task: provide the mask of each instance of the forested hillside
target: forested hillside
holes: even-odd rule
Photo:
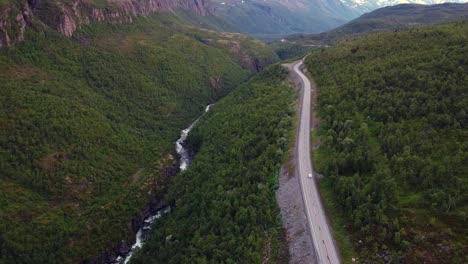
[[[467,227],[468,199],[468,115],[468,22],[461,22],[445,25],[372,35],[314,52],[307,58],[306,62],[319,87],[318,108],[321,120],[320,131],[320,149],[314,153],[315,167],[326,176],[320,183],[323,193],[332,193],[331,213],[341,216],[331,221],[344,224],[358,258],[373,263],[395,262],[414,263],[467,263],[468,237]]]
[[[177,200],[174,212],[156,223],[153,229],[155,234],[131,263],[287,263],[287,251],[281,250],[281,222],[277,205],[275,200],[280,164],[288,147],[293,112],[293,90],[284,83],[288,70],[277,64],[238,88],[213,107],[189,136],[191,146],[198,152],[190,168],[182,174],[177,176],[170,190],[170,196]]]
[[[0,263],[75,263],[92,258],[116,246],[122,239],[133,240],[135,230],[131,220],[140,217],[140,211],[149,200],[164,188],[164,175],[173,164],[173,145],[181,129],[195,119],[203,110],[206,104],[216,101],[249,77],[251,73],[278,59],[271,49],[259,42],[238,34],[218,33],[184,25],[172,14],[159,13],[151,17],[134,19],[132,24],[98,24],[82,27],[70,39],[46,27],[28,28],[25,33],[25,41],[10,48],[0,48]]]

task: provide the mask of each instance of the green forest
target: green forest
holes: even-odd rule
[[[336,215],[332,222],[345,224],[345,231],[355,252],[360,252],[353,256],[374,263],[402,262],[409,263],[467,263],[468,237],[467,229],[468,197],[468,114],[468,21],[444,25],[368,35],[351,41],[343,41],[328,49],[322,49],[311,53],[305,61],[319,87],[318,108],[321,123],[319,131],[312,135],[320,138],[320,148],[313,153],[314,164],[317,170],[326,176],[319,182],[323,193],[331,193],[328,209],[331,215]]]
[[[202,113],[206,105],[216,101],[251,76],[254,71],[278,60],[273,51],[262,43],[239,34],[228,35],[186,26],[172,14],[158,14],[151,17],[134,19],[133,23],[125,25],[103,24],[84,26],[69,39],[39,23],[26,31],[26,41],[13,47],[0,50],[0,263],[74,263],[97,256],[123,239],[134,240],[134,233],[130,224],[151,197],[164,189],[164,169],[174,163],[174,143],[181,130]],[[238,45],[237,53],[230,52],[230,45]],[[250,67],[249,60],[255,62],[255,67]]]
[[[177,200],[175,210],[154,225],[154,233],[145,246],[131,263],[263,263],[287,263],[287,250],[282,233],[281,220],[275,198],[275,192],[278,187],[279,169],[289,146],[294,108],[292,104],[295,97],[293,91],[285,82],[288,70],[279,64],[257,75],[216,104],[189,135],[189,144],[197,153],[191,167],[185,172],[177,176],[169,191],[170,197]]]
[[[219,31],[236,29],[210,11],[202,15],[193,10],[167,10],[143,17],[133,17],[132,8],[152,3],[121,3],[131,17],[115,23],[81,23],[70,38],[57,32],[58,26],[70,25],[67,12],[91,12],[90,6],[99,6],[105,12],[117,7],[111,1],[87,0],[65,11],[62,0],[26,1],[0,0],[0,31],[4,47],[0,49],[0,264],[57,264],[88,263],[117,249],[122,241],[134,242],[137,225],[149,203],[171,204],[171,212],[155,222],[145,246],[134,255],[130,263],[286,263],[290,260],[287,234],[283,227],[275,196],[281,164],[289,159],[298,96],[287,80],[288,70],[279,64],[280,60],[299,58],[308,53],[305,63],[318,88],[317,110],[320,121],[319,129],[311,132],[312,141],[320,146],[312,154],[314,167],[323,177],[319,181],[320,192],[344,263],[431,263],[468,263],[468,56],[468,21],[342,38],[331,47],[307,45],[302,41],[273,42],[268,45],[245,35]],[[173,177],[177,170],[175,142],[184,128],[203,115],[188,137],[187,144],[195,156],[189,169]],[[205,105],[214,103],[212,109],[204,114]],[[176,5],[184,9],[185,1]],[[188,4],[205,5],[203,1]]]

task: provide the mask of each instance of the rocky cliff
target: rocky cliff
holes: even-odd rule
[[[82,25],[97,22],[124,23],[131,22],[136,16],[147,16],[157,11],[171,11],[179,8],[189,10],[199,15],[204,16],[209,12],[205,0],[109,0],[103,5],[97,6],[85,0],[58,1],[40,0],[29,0],[21,4],[11,4],[0,8],[0,47],[13,45],[24,40],[24,35],[26,27],[36,25],[36,23],[48,26],[69,37]]]
[[[6,46],[10,46],[16,42],[20,42],[24,40],[24,33],[27,25],[31,24],[32,14],[31,10],[27,4],[25,4],[20,8],[15,6],[11,7],[7,7],[1,10],[0,11],[0,47]]]

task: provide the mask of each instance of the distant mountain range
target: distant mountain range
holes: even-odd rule
[[[277,37],[295,33],[314,33],[329,30],[343,24],[359,15],[359,12],[347,6],[339,0],[212,0],[216,14],[224,18],[227,22],[232,24],[242,32],[262,38]]]
[[[343,3],[350,8],[361,14],[372,11],[379,8],[387,6],[392,6],[402,4],[416,4],[431,5],[444,3],[448,2],[453,3],[464,3],[468,2],[467,0],[448,0],[450,1],[444,0],[339,0]]]
[[[293,35],[287,38],[290,42],[306,45],[327,45],[341,39],[352,37],[357,35],[383,31],[394,30],[420,26],[448,22],[464,18],[468,18],[468,3],[463,4],[451,3],[445,3],[434,5],[404,4],[381,8],[363,15],[345,24],[330,31],[318,34],[305,34]]]
[[[428,5],[446,2],[467,2],[467,0],[452,0],[448,1],[442,0],[211,0],[210,3],[216,14],[231,24],[241,32],[265,39],[273,39],[296,33],[317,33],[327,31],[342,25],[358,16],[382,7],[406,3],[428,4]]]

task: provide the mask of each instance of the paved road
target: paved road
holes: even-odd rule
[[[303,60],[292,63],[290,66],[293,70],[292,74],[297,76],[303,88],[302,95],[303,96],[300,117],[299,130],[297,142],[297,163],[303,198],[306,210],[309,228],[315,248],[318,263],[335,264],[341,263],[340,261],[330,228],[327,221],[326,215],[323,208],[317,186],[315,175],[314,175],[311,161],[310,134],[311,106],[311,86],[307,77],[301,72],[300,68],[303,64]]]

